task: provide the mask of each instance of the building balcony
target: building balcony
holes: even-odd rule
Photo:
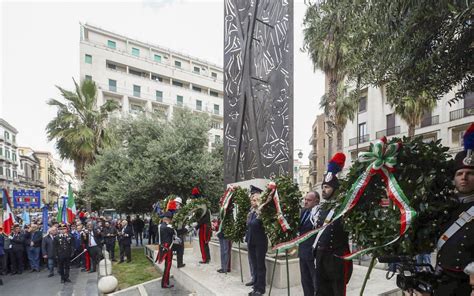
[[[463,118],[469,116],[474,115],[474,108],[470,107],[472,108],[464,108],[455,110],[450,112],[450,117],[449,115],[450,121],[451,121]]]
[[[396,126],[380,131],[379,130],[376,134],[376,139],[379,139],[385,136],[392,136],[400,133],[400,126]]]
[[[353,138],[349,140],[349,146],[353,146],[357,144],[357,143],[361,144],[364,143],[369,142],[370,138],[370,135],[368,134],[364,135],[362,135],[358,137]]]
[[[436,115],[422,120],[420,124],[419,128],[421,128],[425,127],[439,124],[439,115]]]
[[[124,56],[129,57],[158,65],[160,65],[171,70],[175,70],[180,71],[212,81],[216,82],[223,83],[223,80],[212,76],[211,71],[205,74],[203,73],[197,73],[192,69],[176,67],[176,66],[167,61],[162,61],[158,62],[150,56],[137,56],[130,53],[130,52],[118,49],[113,49],[109,47],[104,44],[94,42],[90,40],[83,40],[80,42],[91,46],[120,54]],[[212,65],[207,62],[194,57],[191,57],[185,54],[175,52],[180,56],[182,56],[186,59],[199,62],[208,66],[216,68],[221,68],[217,65]],[[165,51],[169,51],[167,48]]]
[[[3,134],[0,134],[0,142],[3,142],[5,139]]]

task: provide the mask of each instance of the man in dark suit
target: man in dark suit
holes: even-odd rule
[[[310,239],[309,239],[300,244],[298,248],[298,254],[303,291],[305,296],[314,296],[316,288],[316,269],[314,263],[314,258],[312,252],[312,247],[314,240],[314,236]],[[299,235],[302,235],[314,229],[314,225],[317,214],[319,210],[319,204],[320,200],[319,193],[315,192],[309,192],[304,199],[304,207],[300,214]]]
[[[145,224],[143,220],[141,219],[139,215],[138,214],[133,222],[133,230],[135,235],[136,241],[136,246],[138,246],[140,240],[140,245],[143,245],[143,232]]]
[[[90,221],[87,225],[87,230],[83,234],[83,240],[87,247],[87,251],[90,255],[91,265],[89,273],[95,272],[100,259],[101,253],[101,248],[102,236],[99,230],[93,228],[93,225]]]
[[[19,225],[15,225],[14,227],[14,231],[10,238],[12,246],[13,256],[11,264],[12,268],[12,274],[22,274],[22,273],[24,269],[24,263],[25,241],[25,237],[23,232],[21,232],[21,229]]]
[[[247,236],[248,254],[252,263],[255,280],[252,291],[248,295],[255,296],[259,296],[265,294],[266,284],[266,271],[265,260],[268,247],[268,241],[263,224],[257,212],[257,209],[261,202],[260,195],[261,189],[254,187],[251,191],[252,196],[251,198],[251,202],[253,209],[250,213],[247,225],[248,232]]]
[[[341,218],[320,231],[315,238],[313,245],[313,255],[315,259],[316,273],[316,296],[344,296],[346,292],[346,286],[352,274],[352,261],[346,261],[340,257],[350,253],[348,235],[347,231],[344,231],[342,218]],[[331,160],[328,165],[328,170],[324,177],[322,185],[322,196],[324,200],[328,201],[332,199],[336,196],[335,192],[339,187],[339,182],[336,174],[342,170],[345,160],[345,155],[341,153],[337,153]],[[315,226],[319,228],[327,224],[327,222],[331,221],[335,214],[335,208],[321,209]]]
[[[117,233],[116,227],[109,224],[111,223],[107,221],[106,223],[105,221],[105,226],[102,231],[102,235],[104,239],[104,244],[105,242],[107,252],[109,252],[110,259],[113,261],[117,261],[115,259],[115,252],[114,252]]]
[[[43,258],[47,259],[47,261],[49,273],[48,277],[50,277],[54,276],[54,272],[55,258],[56,253],[54,247],[54,238],[58,230],[54,227],[52,227],[48,229],[48,234],[43,238],[42,243],[42,250]]]
[[[120,253],[120,260],[119,264],[124,262],[124,256],[128,257],[127,258],[127,262],[131,262],[131,247],[133,232],[131,224],[130,226],[127,220],[123,220],[122,223],[122,228],[120,232],[118,232],[119,241]]]

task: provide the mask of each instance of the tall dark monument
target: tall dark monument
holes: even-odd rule
[[[267,178],[283,174],[292,174],[293,168],[293,0],[225,0],[224,65],[224,134],[225,184],[257,178]]]

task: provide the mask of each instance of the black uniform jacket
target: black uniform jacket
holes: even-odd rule
[[[466,278],[468,277],[463,271],[468,264],[474,261],[474,220],[469,221],[445,242],[440,251],[438,252],[437,263],[443,270],[448,275],[460,278]],[[474,201],[471,202],[460,204],[458,208],[450,214],[451,218],[448,223],[443,226],[442,234],[459,218],[459,217],[462,212],[467,211],[470,207],[474,206]]]
[[[349,250],[348,239],[348,233],[344,231],[343,227],[343,223],[342,219],[338,219],[333,223],[325,228],[318,241],[317,246],[314,250],[315,253],[318,249],[321,250],[333,252],[338,255],[343,255],[344,252]],[[330,211],[329,209],[321,209],[317,222],[316,228],[322,227],[326,218]]]
[[[174,229],[167,224],[163,222],[160,225],[159,229],[159,233],[160,245],[166,248],[168,248],[171,244],[173,241],[173,237],[175,234],[175,233]]]
[[[61,258],[70,258],[74,253],[74,238],[69,234],[58,234],[54,239],[54,248],[56,257]]]

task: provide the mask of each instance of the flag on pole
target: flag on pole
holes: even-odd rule
[[[46,205],[44,205],[42,209],[42,220],[43,230],[43,234],[46,234],[48,230],[48,206]]]
[[[13,225],[15,221],[13,213],[11,209],[8,192],[6,189],[2,189],[3,210],[4,208],[3,217],[3,229],[5,233],[5,234],[10,235],[12,231]]]
[[[67,216],[67,202],[66,198],[63,198],[63,204],[61,210],[61,221],[59,222],[66,223],[66,225],[68,221]]]
[[[67,198],[63,196],[62,199],[62,204],[60,205],[58,204],[57,222],[60,223],[67,223]],[[58,198],[58,203],[60,202]]]
[[[29,224],[31,223],[30,218],[30,216],[27,208],[24,208],[23,211],[22,218],[23,222],[22,220],[22,225],[24,228],[24,226]]]
[[[69,183],[68,190],[67,210],[67,220],[69,224],[73,223],[77,212],[75,202],[71,185],[71,183]]]

